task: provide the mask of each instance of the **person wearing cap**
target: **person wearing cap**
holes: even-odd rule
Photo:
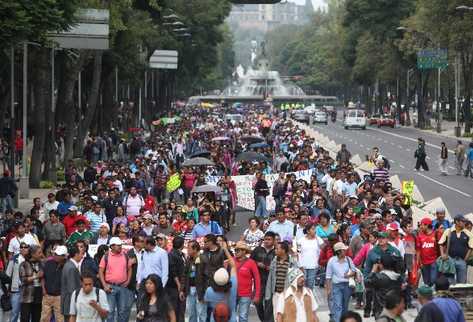
[[[127,254],[122,251],[122,241],[117,236],[110,239],[110,251],[103,256],[99,264],[99,278],[103,288],[106,293],[109,306],[109,313],[107,319],[108,322],[128,322],[134,294],[127,287],[131,279],[133,262],[129,259]]]
[[[421,220],[420,224],[420,228],[416,238],[416,256],[418,265],[421,269],[422,277],[424,283],[429,286],[432,286],[437,276],[437,272],[436,261],[439,255],[438,250],[439,247],[437,241],[436,235],[432,227],[432,219],[426,217]]]
[[[304,273],[298,268],[294,268],[289,271],[287,276],[289,287],[284,292],[283,296],[280,297],[277,306],[277,322],[289,321],[308,322],[318,322],[319,320],[316,313],[318,306],[313,293],[311,289],[305,286],[305,282]]]
[[[381,257],[383,254],[387,254],[393,256],[401,257],[400,253],[398,249],[389,244],[388,239],[388,233],[382,231],[377,233],[377,244],[369,251],[364,264],[363,269],[363,274],[365,278],[371,273],[374,265],[380,262]],[[369,318],[371,315],[372,306],[374,297],[374,289],[367,287],[366,290],[366,302],[364,310],[364,317]],[[376,305],[374,302],[373,310]]]
[[[438,225],[436,224],[441,224],[444,228],[445,229],[451,228],[452,225],[451,222],[446,219],[446,212],[445,208],[437,208],[435,214],[435,218],[432,223],[432,227],[434,228]]]
[[[455,279],[457,283],[466,283],[467,277],[467,266],[466,261],[469,257],[473,248],[473,234],[465,228],[465,224],[466,218],[462,215],[457,215],[454,219],[454,226],[445,230],[439,241],[442,260],[446,261],[450,258],[454,260],[455,264]]]
[[[237,302],[237,292],[238,286],[236,265],[234,260],[226,246],[222,247],[230,269],[230,275],[225,267],[221,267],[213,273],[213,278],[210,278],[209,285],[205,291],[204,299],[213,311],[217,304],[222,302],[227,305],[231,314],[229,321],[232,322],[237,322],[236,306]]]
[[[76,221],[81,220],[88,224],[88,220],[87,219],[84,215],[80,214],[78,214],[78,208],[75,206],[70,206],[67,214],[63,219],[63,223],[66,231],[66,235],[69,237],[76,229]]]
[[[325,289],[328,298],[331,298],[331,305],[330,309],[331,315],[334,321],[339,321],[342,314],[348,310],[349,303],[352,291],[349,285],[349,278],[356,278],[356,268],[351,258],[345,255],[348,248],[343,242],[338,242],[333,246],[334,254],[328,261],[326,271],[326,280]]]
[[[62,270],[66,260],[67,252],[66,246],[59,245],[52,251],[53,257],[45,262],[43,268],[43,278],[41,281],[43,292],[41,315],[41,321],[50,321],[52,314],[55,316],[55,321],[59,322],[63,322],[64,318],[61,312],[60,306],[61,302],[61,286]]]
[[[108,245],[110,241],[111,238],[110,233],[110,227],[108,223],[105,222],[100,224],[100,227],[98,232],[94,237],[91,242],[91,244],[104,245]]]
[[[399,230],[400,230],[399,224],[396,222],[392,222],[387,225],[387,230],[389,237],[389,243],[394,247],[398,249],[400,254],[402,258],[404,258],[405,252],[405,248],[404,241],[400,236]]]
[[[433,289],[427,285],[423,285],[418,288],[416,292],[418,296],[418,300],[422,307],[414,321],[415,322],[445,322],[442,312],[438,306],[433,302]]]
[[[251,251],[250,247],[243,241],[237,241],[235,248],[235,263],[237,272],[238,288],[237,294],[238,296],[238,302],[237,309],[239,321],[244,322],[248,322],[249,309],[252,302],[258,304],[261,299],[261,281],[257,265],[255,261],[247,256]]]

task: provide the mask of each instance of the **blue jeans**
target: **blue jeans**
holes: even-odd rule
[[[436,280],[437,274],[436,262],[433,263],[428,265],[423,265],[421,269],[423,281],[425,285],[431,286],[433,285],[435,280]]]
[[[197,296],[196,287],[191,287],[186,302],[187,315],[189,316],[189,322],[205,322],[207,317],[207,303],[200,303]]]
[[[13,200],[11,196],[9,195],[5,196],[7,197],[1,198],[0,199],[0,212],[3,213],[4,213],[8,210],[12,210],[13,208]]]
[[[266,208],[266,198],[262,196],[257,196],[255,199],[256,205],[255,216],[258,217],[266,217],[268,216],[268,212]]]
[[[304,269],[305,286],[309,288],[309,289],[313,291],[315,286],[317,269]]]
[[[239,319],[239,322],[248,322],[249,309],[252,301],[251,298],[247,297],[239,297],[238,300],[238,306],[237,310]]]
[[[12,293],[11,294],[11,299],[12,309],[10,313],[10,322],[16,322],[18,321],[21,309],[21,291],[16,292]]]
[[[132,291],[127,288],[120,286],[114,285],[110,285],[113,292],[107,293],[107,299],[109,306],[109,313],[107,319],[108,322],[128,322],[134,298]]]
[[[340,321],[341,315],[347,311],[348,311],[349,302],[352,291],[349,286],[348,282],[341,282],[343,283],[332,284],[332,292],[331,296],[332,300],[331,310],[333,321]]]
[[[455,258],[454,261],[455,261],[456,277],[456,283],[466,283],[467,277],[467,266],[465,260],[460,258]]]

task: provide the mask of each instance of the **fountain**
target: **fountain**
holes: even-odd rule
[[[251,56],[253,66],[248,69],[245,74],[243,67],[241,65],[237,67],[237,74],[239,77],[237,84],[230,86],[223,91],[222,95],[232,97],[247,97],[256,96],[265,98],[270,97],[274,98],[281,97],[300,97],[306,95],[301,88],[287,81],[283,81],[277,71],[269,71],[269,60],[266,58],[265,45],[263,41],[261,45],[261,54],[257,55],[256,50],[256,41],[252,41],[252,49]]]

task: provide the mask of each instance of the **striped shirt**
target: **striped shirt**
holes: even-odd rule
[[[285,261],[277,261],[276,268],[276,277],[275,292],[280,293],[284,291],[285,289],[285,283],[288,271],[289,265],[289,261],[287,260],[283,260]]]
[[[389,175],[388,171],[384,168],[376,168],[372,170],[372,174],[374,175],[375,179],[375,181],[388,182],[389,180]]]

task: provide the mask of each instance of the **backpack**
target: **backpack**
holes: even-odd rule
[[[393,258],[395,263],[394,268],[395,268],[395,272],[399,274],[403,274],[406,270],[406,266],[404,261],[402,257],[394,254],[392,254],[392,258]]]
[[[96,302],[99,303],[99,295],[100,289],[96,287],[94,287],[96,295]],[[81,290],[81,288],[80,288],[76,290],[75,291],[74,290],[75,294],[74,300],[75,298],[75,303],[76,305],[77,301],[79,294]]]

